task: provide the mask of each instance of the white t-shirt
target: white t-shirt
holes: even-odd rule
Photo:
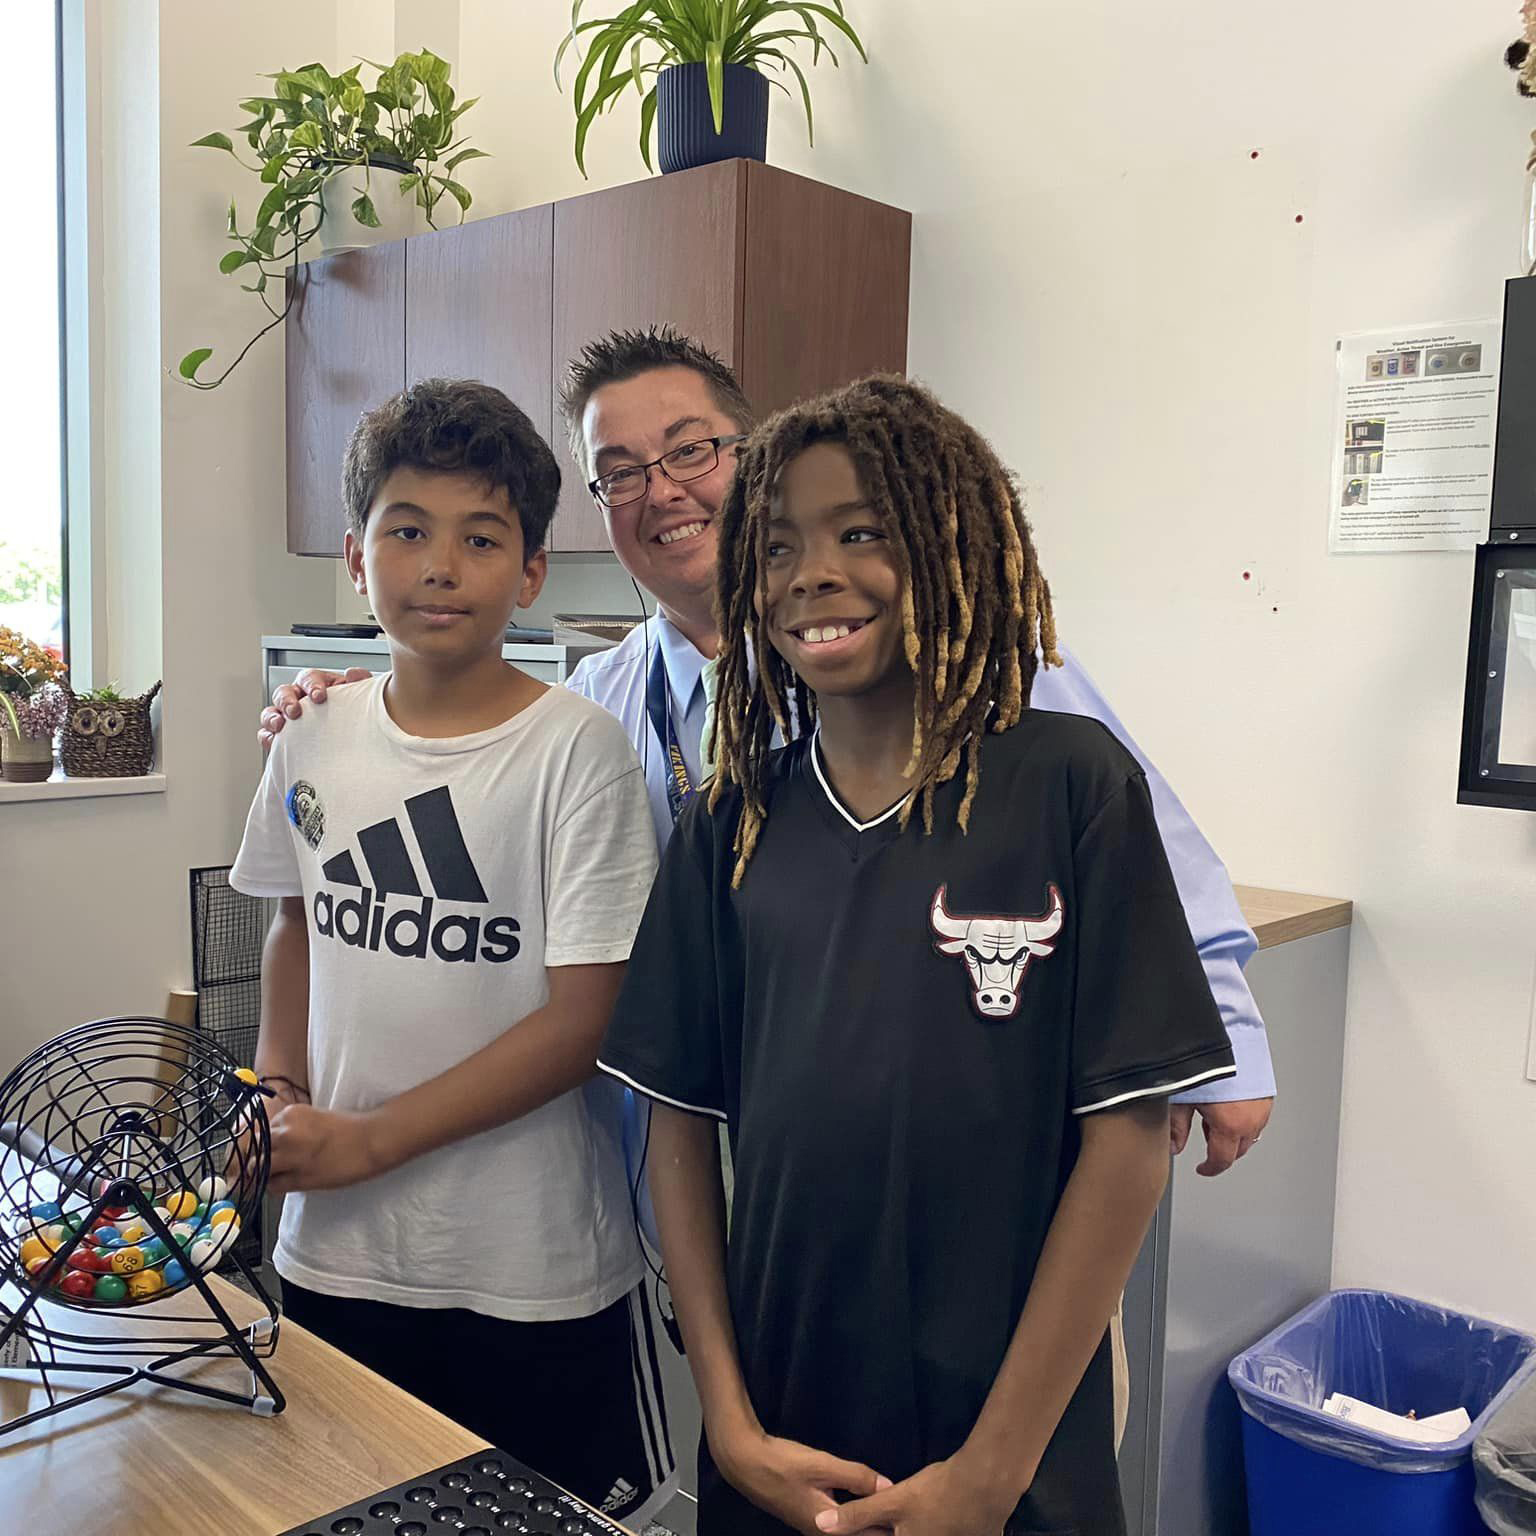
[[[388,716],[383,676],[339,690],[286,729],[273,746],[230,883],[253,896],[304,896],[309,940],[309,1088],[318,1108],[371,1110],[473,1054],[548,1001],[546,967],[626,961],[656,869],[655,840],[640,766],[619,724],[599,707],[559,687],[494,729],[450,740],[409,737]],[[622,1154],[622,1089],[597,1079],[506,1125],[434,1151],[380,1177],[343,1189],[288,1196],[273,1263],[284,1278],[317,1291],[425,1307],[462,1307],[517,1321],[589,1316],[623,1296],[643,1275]]]

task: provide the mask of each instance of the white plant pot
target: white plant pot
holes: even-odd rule
[[[324,216],[318,233],[319,245],[325,254],[358,249],[428,231],[425,210],[417,204],[414,188],[402,195],[399,185],[405,173],[376,166],[347,166],[331,174],[320,186]],[[353,216],[352,203],[366,190],[381,224],[376,228],[362,224]]]

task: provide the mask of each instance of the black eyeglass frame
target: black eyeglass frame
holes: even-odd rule
[[[645,464],[619,466],[587,482],[587,488],[592,496],[610,510],[630,504],[643,498],[649,487],[650,470],[657,469],[675,484],[685,484],[711,473],[718,465],[722,449],[739,445],[747,440],[749,433],[734,434],[693,439],[677,445],[665,454]],[[688,448],[706,445],[713,447],[714,459],[706,468],[702,468],[695,474],[680,479],[666,467],[665,460]],[[610,475],[621,472],[640,472],[642,489],[635,495],[617,503],[609,501],[601,488],[603,481]]]

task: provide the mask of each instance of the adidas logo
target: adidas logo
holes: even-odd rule
[[[600,1506],[601,1513],[615,1513],[621,1511],[632,1502],[638,1492],[635,1486],[621,1477],[609,1492]]]
[[[482,906],[489,901],[462,834],[447,785],[406,799],[404,809],[432,893],[423,892],[399,817],[362,828],[355,839],[370,882],[365,883],[350,848],[323,862],[322,873],[328,883],[357,891],[355,896],[334,895],[329,890],[316,891],[313,904],[314,930],[318,936],[374,952],[384,950],[404,958],[424,959],[431,955],[444,962],[508,962],[520,952],[519,922],[511,916],[490,917],[452,912],[433,917],[439,903]]]

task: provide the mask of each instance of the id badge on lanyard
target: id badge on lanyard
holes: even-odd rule
[[[662,651],[657,647],[649,669],[647,688],[647,709],[651,725],[663,748],[666,785],[669,807],[674,822],[694,793],[694,787],[681,750],[673,724],[667,679]]]

